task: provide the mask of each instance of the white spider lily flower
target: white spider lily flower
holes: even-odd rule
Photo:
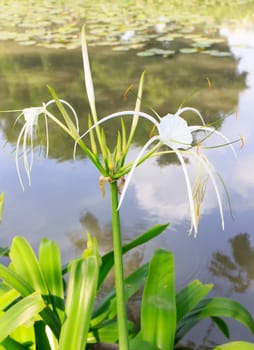
[[[30,175],[32,168],[33,164],[34,146],[33,147],[34,139],[34,133],[36,132],[38,124],[38,118],[40,114],[45,113],[45,107],[31,107],[29,108],[25,108],[22,112],[18,118],[19,119],[24,115],[25,123],[20,132],[17,140],[15,158],[17,172],[20,184],[23,191],[24,191],[24,186],[20,170],[19,161],[19,150],[21,142],[22,142],[22,156],[25,172],[27,176],[29,185],[31,184],[31,180]],[[30,143],[31,155],[29,160],[27,154],[29,145]],[[48,132],[46,129],[46,135]],[[48,141],[48,136],[47,139]],[[22,140],[23,138],[23,143]]]
[[[159,138],[162,143],[166,145],[170,148],[174,150],[182,148],[182,149],[186,149],[190,148],[192,143],[193,139],[192,135],[185,120],[177,115],[168,114],[162,118],[161,118],[160,122],[158,126]]]
[[[44,119],[46,135],[46,158],[48,155],[49,144],[48,129],[48,118],[52,120],[56,123],[70,135],[77,138],[77,136],[72,134],[71,130],[70,130],[60,121],[51,113],[46,108],[53,103],[55,103],[55,100],[51,100],[46,103],[44,103],[39,107],[33,107],[25,108],[22,110],[15,123],[23,117],[24,117],[25,122],[19,134],[16,145],[15,158],[16,167],[19,180],[22,189],[24,192],[24,185],[21,174],[19,162],[19,158],[21,157],[23,162],[24,169],[28,180],[29,185],[31,185],[31,173],[33,164],[34,154],[34,140],[37,135],[38,129],[38,121],[40,116],[43,115]],[[78,118],[76,112],[70,104],[64,100],[60,100],[60,102],[68,106],[74,115],[75,121],[76,134],[78,135],[79,131]],[[20,147],[22,144],[22,151],[20,154]],[[30,157],[28,157],[28,153],[30,153]]]
[[[196,236],[197,233],[200,209],[200,204],[194,195],[190,179],[183,155],[192,155],[200,162],[211,181],[216,195],[221,218],[221,225],[224,230],[224,218],[221,198],[218,186],[214,174],[216,174],[212,165],[205,156],[200,154],[200,147],[202,142],[202,138],[197,144],[193,144],[193,133],[201,131],[206,133],[206,137],[214,133],[221,137],[228,144],[229,144],[235,155],[235,151],[229,140],[221,133],[215,129],[205,125],[203,117],[198,110],[190,107],[185,107],[180,109],[174,114],[168,114],[162,118],[157,114],[158,120],[146,113],[142,112],[126,111],[114,113],[103,118],[96,123],[90,128],[75,142],[74,153],[74,159],[78,141],[99,125],[111,119],[126,116],[133,117],[134,114],[141,118],[149,120],[157,130],[158,134],[149,139],[140,151],[133,162],[128,172],[128,176],[123,187],[119,202],[118,209],[121,207],[127,190],[134,172],[139,163],[150,156],[155,155],[157,150],[164,145],[168,146],[176,155],[181,165],[185,180],[189,204],[191,220],[191,228],[193,228]],[[202,125],[188,126],[187,122],[180,115],[186,111],[192,111],[198,115],[201,121]],[[153,148],[154,152],[146,152],[148,149],[154,142],[157,142],[156,146]]]

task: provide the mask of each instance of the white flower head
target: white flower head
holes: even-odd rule
[[[29,134],[29,136],[32,136],[33,130],[33,129],[37,127],[38,122],[38,118],[41,113],[44,113],[44,108],[42,107],[31,107],[29,108],[24,108],[22,112],[25,120],[27,131]]]
[[[181,117],[177,115],[168,114],[161,119],[158,128],[159,138],[163,144],[167,145],[170,148],[174,150],[181,149],[186,149],[190,148],[193,138],[186,121]]]
[[[194,108],[188,107],[180,108],[175,114],[168,114],[162,118],[157,114],[158,120],[147,113],[134,111],[124,111],[111,114],[101,119],[90,128],[76,141],[74,149],[74,157],[78,141],[99,125],[111,119],[128,116],[129,117],[137,116],[149,120],[157,130],[158,134],[149,139],[140,151],[126,172],[128,176],[123,187],[119,203],[118,209],[120,209],[132,177],[136,167],[146,159],[159,153],[158,151],[161,146],[165,145],[169,147],[170,151],[175,153],[181,165],[183,172],[186,185],[190,211],[191,221],[191,229],[197,234],[198,225],[200,214],[200,207],[202,195],[197,196],[196,189],[192,186],[183,154],[193,156],[203,168],[208,177],[211,181],[216,195],[221,218],[222,227],[224,230],[224,218],[221,197],[215,177],[216,171],[205,155],[200,153],[200,149],[202,145],[203,139],[198,139],[193,146],[193,134],[200,131],[205,134],[204,139],[211,135],[216,134],[224,140],[231,148],[235,155],[235,150],[230,142],[222,133],[211,127],[207,127],[202,116],[199,111]],[[201,125],[188,126],[187,122],[180,115],[187,111],[192,111],[201,119]],[[155,146],[151,150],[147,151],[151,145],[156,142]]]
[[[34,135],[37,131],[38,122],[38,118],[40,114],[45,113],[45,107],[44,106],[40,107],[32,107],[23,109],[22,112],[18,118],[19,120],[23,116],[25,120],[25,123],[22,128],[19,134],[16,146],[16,157],[15,155],[16,167],[18,176],[22,190],[24,191],[24,186],[21,175],[19,164],[19,159],[20,155],[19,152],[20,144],[23,138],[22,149],[22,156],[24,168],[28,179],[29,185],[31,184],[30,174],[32,169],[34,152],[33,149],[34,139]],[[28,146],[31,150],[30,160],[28,158]]]
[[[31,172],[33,164],[34,152],[34,139],[36,138],[38,129],[38,123],[40,116],[44,117],[45,128],[46,138],[46,158],[48,155],[49,144],[48,131],[48,118],[52,120],[68,133],[74,138],[78,136],[79,130],[78,119],[75,111],[71,105],[64,100],[59,100],[59,102],[66,105],[71,111],[73,115],[75,120],[75,124],[73,124],[73,131],[70,126],[69,129],[48,110],[47,107],[52,104],[57,102],[55,100],[51,100],[46,103],[43,103],[42,106],[34,107],[24,108],[21,113],[18,117],[16,121],[21,119],[23,116],[25,122],[19,134],[16,145],[15,159],[17,172],[20,184],[23,191],[24,191],[24,186],[21,174],[19,163],[19,158],[22,158],[24,169],[27,176],[29,185],[31,185]],[[22,143],[22,150],[20,153],[20,147]]]

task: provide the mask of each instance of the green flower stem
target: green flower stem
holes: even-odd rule
[[[118,209],[118,193],[117,182],[112,182],[110,185],[111,192],[112,214],[113,245],[114,249],[114,259],[115,279],[115,283],[117,306],[118,327],[119,339],[119,349],[124,350],[128,350],[129,348],[128,338],[127,319],[126,305],[125,301],[124,280],[123,263],[122,246],[121,237],[120,218]]]

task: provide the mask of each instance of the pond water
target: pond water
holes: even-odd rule
[[[163,234],[126,257],[125,264],[127,273],[148,260],[154,250],[160,246],[175,252],[176,276],[177,289],[196,277],[205,283],[215,283],[214,295],[233,297],[244,304],[254,315],[254,231],[253,215],[254,205],[254,179],[253,175],[254,157],[254,30],[247,28],[242,29],[221,26],[218,36],[222,38],[221,51],[231,53],[223,58],[200,53],[190,54],[179,54],[168,57],[156,56],[146,57],[138,56],[135,49],[128,51],[114,51],[108,46],[94,46],[89,49],[92,64],[98,112],[100,116],[119,110],[133,108],[136,96],[129,96],[125,102],[122,94],[132,83],[136,89],[141,71],[146,70],[144,97],[144,109],[154,108],[159,114],[174,113],[186,98],[185,104],[199,109],[207,121],[211,122],[225,115],[231,115],[222,122],[220,130],[231,140],[239,139],[240,134],[244,140],[244,148],[239,143],[235,146],[239,160],[234,159],[231,151],[226,147],[209,150],[208,156],[222,177],[230,195],[233,219],[224,197],[225,213],[225,231],[222,230],[216,198],[212,188],[208,186],[197,238],[188,235],[189,223],[188,202],[184,179],[181,168],[174,158],[151,159],[138,168],[121,209],[123,240],[129,241],[155,224],[170,222],[170,226]],[[101,252],[111,250],[111,218],[109,194],[103,199],[98,186],[99,173],[80,153],[77,160],[72,160],[73,142],[52,126],[50,133],[50,151],[48,160],[44,158],[43,151],[36,154],[32,175],[32,186],[25,185],[25,193],[22,192],[16,172],[14,152],[19,126],[12,127],[18,114],[13,113],[7,114],[1,113],[0,118],[0,139],[2,148],[0,154],[0,190],[5,192],[5,205],[3,222],[0,227],[0,247],[9,245],[14,235],[24,235],[36,248],[43,236],[54,239],[59,243],[65,261],[80,254],[85,245],[85,232],[89,231],[98,238]],[[78,111],[82,128],[86,128],[88,108],[84,87],[82,64],[80,50],[47,49],[30,46],[24,48],[12,42],[0,42],[0,109],[20,109],[30,106],[37,106],[50,98],[46,85],[53,86],[60,97],[69,101]],[[217,342],[221,343],[226,341],[209,322],[205,322],[186,337],[185,344],[191,344],[194,349],[207,349]],[[133,158],[150,133],[150,126],[141,122],[138,134],[131,151]],[[231,323],[232,339],[254,340],[251,334],[236,323]],[[107,135],[113,139],[116,132],[116,124],[110,124],[106,129]],[[212,83],[212,89],[207,88],[207,76]],[[187,119],[192,120],[193,114],[187,114]]]

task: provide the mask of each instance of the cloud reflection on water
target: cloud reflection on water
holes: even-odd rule
[[[232,52],[239,60],[239,72],[247,72],[247,78],[248,88],[240,94],[238,109],[238,119],[236,122],[234,114],[224,122],[221,131],[231,139],[238,139],[241,134],[244,139],[244,148],[240,150],[240,146],[236,145],[239,160],[236,162],[230,153],[230,149],[214,150],[210,151],[209,158],[218,169],[230,193],[233,206],[236,211],[241,210],[249,209],[254,207],[254,178],[253,174],[254,156],[254,140],[253,136],[254,124],[254,114],[253,116],[254,105],[254,32],[237,31],[233,32],[225,29],[221,33],[228,37],[228,41]],[[176,165],[171,165],[166,167],[158,168],[155,160],[153,160],[138,169],[133,179],[137,199],[140,207],[149,213],[156,213],[161,221],[167,219],[173,222],[178,222],[189,217],[187,197],[183,180],[181,186],[182,171],[180,167]],[[211,191],[208,191],[205,202],[205,214],[210,214],[217,205],[216,199]],[[194,168],[189,164],[190,170],[193,174]]]

